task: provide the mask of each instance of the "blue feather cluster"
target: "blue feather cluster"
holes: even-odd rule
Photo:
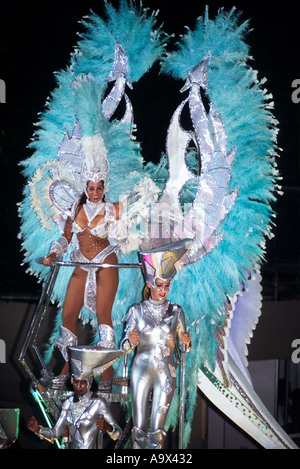
[[[225,126],[229,151],[235,147],[236,155],[232,170],[230,190],[238,189],[239,195],[233,207],[223,222],[220,231],[224,237],[220,245],[211,253],[202,260],[180,271],[174,279],[169,297],[183,307],[190,326],[193,346],[187,361],[187,375],[191,380],[187,402],[187,425],[185,433],[185,443],[189,437],[196,396],[197,368],[205,364],[213,370],[215,366],[219,345],[214,334],[217,328],[224,329],[227,300],[233,298],[239,290],[241,284],[247,285],[247,275],[255,273],[255,265],[263,262],[265,238],[270,235],[274,213],[270,204],[275,200],[278,184],[278,172],[276,166],[276,158],[278,150],[276,143],[277,123],[271,112],[272,106],[271,98],[263,88],[264,81],[258,82],[257,74],[248,64],[250,59],[248,47],[245,42],[245,36],[250,28],[248,20],[239,26],[240,14],[233,9],[229,13],[221,9],[214,21],[210,19],[207,8],[204,17],[198,19],[194,32],[189,30],[177,45],[177,50],[169,55],[162,65],[162,71],[179,80],[186,80],[189,72],[209,53],[211,57],[208,79],[207,97],[220,116]],[[169,424],[175,426],[178,415],[179,395],[168,416]]]

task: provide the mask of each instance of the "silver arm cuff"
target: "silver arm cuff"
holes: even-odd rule
[[[52,242],[50,249],[50,254],[55,253],[56,253],[57,257],[57,258],[62,259],[65,253],[67,252],[68,248],[68,242],[66,238],[64,237],[62,237],[57,241]]]
[[[113,430],[111,432],[107,432],[110,437],[114,440],[116,440],[120,438],[121,436],[121,429],[113,424],[112,427],[113,425]]]
[[[120,348],[120,349],[126,352],[130,350],[132,347],[133,349],[133,345],[130,343],[129,338],[125,338],[121,341]]]
[[[55,437],[53,433],[53,430],[51,429],[40,426],[39,427],[39,431],[35,434],[41,439],[43,439],[53,444],[55,439]]]

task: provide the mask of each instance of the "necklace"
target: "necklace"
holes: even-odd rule
[[[88,222],[88,226],[90,226],[95,217],[104,209],[105,205],[105,203],[101,201],[94,203],[87,199],[86,203],[83,206]]]

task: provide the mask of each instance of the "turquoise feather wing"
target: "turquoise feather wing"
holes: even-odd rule
[[[280,189],[276,159],[278,152],[276,138],[278,130],[276,121],[272,113],[272,98],[264,88],[264,80],[258,81],[257,72],[248,65],[251,59],[245,37],[249,30],[249,21],[239,24],[240,14],[233,9],[229,12],[221,10],[214,20],[210,19],[207,8],[204,17],[198,19],[194,31],[188,30],[177,45],[177,50],[170,54],[163,63],[162,68],[163,72],[178,80],[186,80],[193,69],[209,54],[211,58],[205,93],[210,103],[218,113],[225,127],[228,147],[235,150],[235,159],[232,165],[229,190],[238,189],[238,197],[219,228],[224,239],[212,252],[200,261],[180,270],[173,282],[169,298],[183,307],[189,323],[193,346],[187,361],[187,374],[193,384],[189,386],[187,413],[186,441],[188,441],[196,395],[197,368],[205,364],[213,371],[218,363],[224,370],[224,379],[226,379],[226,334],[230,334],[230,324],[231,306],[242,285],[247,288],[248,278],[255,274],[256,266],[263,262],[266,237],[272,236],[271,230],[275,213],[271,207]],[[171,425],[176,425],[176,401],[173,405],[168,418]],[[166,161],[161,161],[161,175]],[[183,193],[182,198],[188,200],[188,193]],[[251,336],[252,330],[247,333]]]

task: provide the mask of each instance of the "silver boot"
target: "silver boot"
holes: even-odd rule
[[[102,324],[99,327],[99,331],[100,341],[96,345],[104,348],[113,349],[117,348],[116,347],[115,340],[115,333],[113,328],[108,325]]]
[[[148,444],[147,448],[150,449],[162,449],[163,447],[163,445],[166,434],[164,430],[158,429],[160,430],[158,430],[154,432],[150,432],[148,436]]]
[[[61,325],[60,330],[61,333],[59,338],[55,340],[55,342],[63,357],[65,362],[69,362],[69,356],[68,347],[73,346],[77,346],[78,342],[77,336],[65,327]],[[69,374],[64,375],[55,376],[52,380],[52,386],[50,386],[54,389],[63,390],[67,388],[67,383],[69,378]]]
[[[115,338],[115,333],[112,327],[108,325],[104,324],[100,324],[102,325],[99,325],[99,333],[100,339],[98,343],[97,341],[97,346],[107,349],[116,349]],[[112,391],[112,380],[108,380],[110,381],[101,381],[98,386],[98,391],[102,393],[111,393]]]
[[[70,361],[69,360],[68,347],[72,346],[76,346],[78,344],[78,340],[76,335],[72,333],[72,332],[63,326],[60,326],[61,334],[61,336],[57,339],[55,341],[56,344],[66,362]]]
[[[148,439],[147,434],[143,431],[137,427],[133,427],[131,432],[132,442],[132,449],[144,449],[148,447],[148,442],[147,444]]]

